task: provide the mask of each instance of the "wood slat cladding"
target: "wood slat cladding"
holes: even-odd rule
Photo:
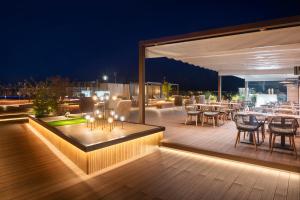
[[[109,168],[111,168],[115,165],[119,165],[135,159],[153,152],[157,149],[163,136],[162,132],[153,133],[153,134],[131,140],[95,150],[93,151],[85,152],[60,137],[37,122],[30,118],[29,119],[29,124],[34,128],[45,138],[87,174],[90,174],[94,172],[103,170]]]
[[[86,152],[83,151],[66,141],[38,123],[30,118],[29,119],[29,124],[38,131],[40,135],[41,135],[46,139],[52,144],[61,152],[66,156],[73,162],[81,169],[85,172],[87,173],[88,172],[87,165],[87,156]]]
[[[126,162],[143,156],[153,152],[158,149],[159,144],[163,134],[162,131],[154,134],[143,137],[125,142],[107,147],[92,151],[87,153],[88,172],[86,173],[91,173],[105,169],[121,163],[126,163]]]

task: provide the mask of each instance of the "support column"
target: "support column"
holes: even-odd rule
[[[248,92],[249,93],[248,83],[249,82],[245,80],[245,100],[248,100],[248,94],[249,96]]]
[[[145,124],[145,46],[140,44],[139,47],[139,93],[138,97],[139,113],[139,123]]]
[[[222,76],[218,76],[218,101],[221,101],[222,99]]]
[[[297,85],[298,99],[298,104],[300,104],[300,90],[299,85],[300,77],[298,77]]]

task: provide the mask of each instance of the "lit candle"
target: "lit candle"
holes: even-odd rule
[[[119,117],[116,113],[114,116],[115,121],[116,119],[117,121]]]
[[[115,101],[117,100],[117,96],[112,96],[112,100]]]
[[[123,128],[123,124],[125,120],[125,117],[124,116],[120,116],[120,120],[122,123],[122,130]]]
[[[107,120],[110,125],[110,132],[112,129],[112,125],[113,121],[114,121],[112,117],[109,117],[108,120]]]
[[[111,112],[110,110],[110,115],[113,116],[115,115],[115,111],[113,109]]]
[[[92,97],[95,102],[98,98],[97,95],[95,95]]]
[[[93,123],[95,120],[94,116],[93,118],[92,116],[89,120],[90,120],[91,126],[91,131],[93,128]]]
[[[114,116],[115,122],[116,127],[117,125],[117,121],[119,117],[116,113]]]
[[[100,123],[102,130],[104,128],[104,124],[102,120],[103,116],[104,115],[100,114],[98,116],[99,121],[100,119]]]
[[[85,118],[87,123],[87,127],[88,127],[88,123],[90,118],[90,115],[86,115]]]

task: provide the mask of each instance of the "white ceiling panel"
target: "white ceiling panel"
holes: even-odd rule
[[[300,66],[300,26],[293,27],[267,30],[256,32],[202,39],[184,42],[180,42],[155,46],[146,47],[146,58],[152,58],[165,57],[219,72],[220,75],[231,75],[236,76],[250,80],[256,80],[265,78],[267,80],[282,80],[285,78],[294,78],[293,71],[293,66]],[[254,75],[261,76],[259,77],[254,77]]]

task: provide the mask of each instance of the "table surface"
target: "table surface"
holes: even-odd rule
[[[197,106],[201,106],[214,107],[222,107],[222,105],[218,104],[193,104]]]
[[[264,113],[252,111],[248,111],[250,112],[239,112],[236,114],[241,114],[248,115],[246,114],[254,115],[258,115],[268,117],[290,117],[298,119],[300,119],[300,115],[287,114],[277,113]]]

